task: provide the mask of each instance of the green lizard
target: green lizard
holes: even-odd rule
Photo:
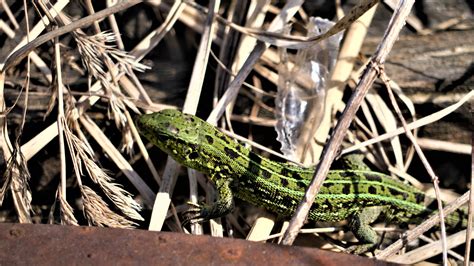
[[[223,216],[231,211],[234,205],[234,196],[253,204],[287,217],[291,216],[302,198],[314,172],[314,168],[305,168],[278,162],[259,156],[227,136],[214,127],[196,116],[185,114],[176,110],[167,109],[159,112],[140,116],[136,123],[141,134],[181,164],[207,174],[216,186],[218,193],[218,200],[212,206],[197,206],[189,209],[187,219],[193,223]],[[425,207],[424,203],[427,198],[423,192],[381,173],[370,171],[370,169],[359,168],[355,170],[331,170],[328,175],[309,213],[309,220],[332,222],[348,219],[351,230],[362,244],[352,250],[359,254],[375,247],[379,237],[370,226],[382,213],[386,221],[401,223],[419,223],[434,211]],[[465,212],[460,210],[446,219],[447,227],[466,226]]]

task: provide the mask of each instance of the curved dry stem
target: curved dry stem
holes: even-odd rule
[[[4,72],[17,64],[29,54],[32,51],[39,46],[57,37],[80,28],[88,26],[96,21],[115,13],[119,12],[139,3],[143,1],[135,0],[121,2],[113,6],[100,11],[89,16],[83,18],[64,26],[40,36],[19,49],[17,50],[7,58],[4,64],[1,68],[0,71]]]

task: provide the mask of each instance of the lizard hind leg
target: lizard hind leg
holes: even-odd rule
[[[360,212],[353,215],[349,222],[350,229],[356,237],[360,242],[362,244],[355,245],[350,247],[346,251],[351,253],[360,254],[375,250],[378,243],[379,239],[378,235],[370,225],[371,224],[376,221],[380,214],[384,212],[388,208],[385,206],[373,206],[369,207],[363,208]]]

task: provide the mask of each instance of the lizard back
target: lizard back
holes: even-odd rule
[[[183,165],[197,170],[208,175],[213,182],[224,179],[229,180],[235,196],[255,205],[260,206],[284,216],[288,217],[292,215],[301,199],[314,173],[314,169],[296,166],[271,160],[256,154],[196,116],[184,114],[179,111],[170,109],[142,116],[136,121],[140,132],[154,144],[174,158],[178,162]],[[409,222],[418,223],[429,214],[433,212],[424,206],[426,195],[421,191],[381,173],[363,170],[330,170],[326,179],[310,210],[309,219],[317,221],[340,221],[348,218],[353,214],[366,207],[375,206],[384,206],[388,208],[385,214],[387,220],[399,222]],[[454,227],[464,222],[464,212],[457,212],[446,220],[448,227]]]

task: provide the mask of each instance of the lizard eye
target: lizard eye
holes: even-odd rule
[[[189,159],[193,160],[198,158],[199,156],[200,155],[196,152],[191,152],[193,153],[190,153],[188,157],[189,157]]]
[[[186,115],[185,120],[190,123],[194,123],[195,122],[195,118],[194,120],[193,116],[187,116]]]

